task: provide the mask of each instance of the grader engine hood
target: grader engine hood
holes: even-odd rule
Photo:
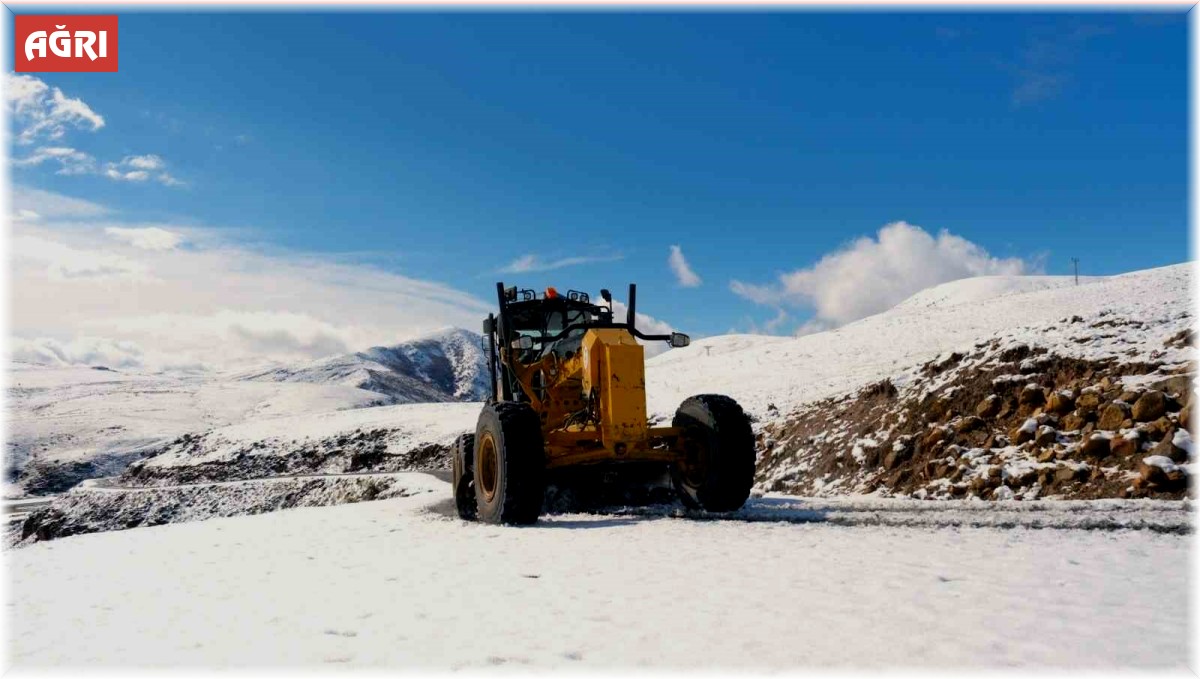
[[[589,329],[582,340],[581,351],[583,372],[582,385],[584,394],[597,394],[599,399],[601,439],[608,448],[620,443],[633,444],[646,440],[648,433],[643,347],[625,329]]]

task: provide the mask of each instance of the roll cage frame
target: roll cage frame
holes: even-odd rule
[[[563,311],[565,320],[568,311],[591,311],[597,320],[565,325],[559,333],[534,337],[527,335],[535,344],[551,344],[567,337],[573,332],[579,330],[614,328],[627,330],[635,337],[647,341],[666,341],[673,346],[687,346],[690,341],[684,333],[646,334],[636,328],[636,284],[629,284],[628,305],[625,323],[613,322],[612,299],[608,290],[601,290],[601,296],[608,307],[591,304],[588,294],[572,290],[564,297],[559,295],[538,297],[535,291],[513,287],[505,288],[503,282],[496,283],[499,314],[489,314],[483,323],[483,334],[487,337],[489,374],[491,389],[488,402],[522,400],[527,398],[516,377],[515,367],[511,364],[518,360],[513,349],[513,342],[520,336],[513,323],[513,310],[531,310],[545,317],[555,311]]]

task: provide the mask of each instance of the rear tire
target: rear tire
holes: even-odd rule
[[[452,487],[457,511],[460,518],[470,521],[475,519],[477,514],[473,476],[474,434],[463,434],[456,439],[452,458]]]
[[[474,440],[474,486],[478,520],[488,523],[516,525],[533,524],[540,514],[544,497],[544,450],[540,419],[528,403],[502,402],[486,405],[480,415]]]
[[[706,394],[692,397],[682,402],[673,420],[673,426],[682,428],[685,458],[671,466],[671,477],[678,496],[686,507],[716,512],[735,511],[743,506],[753,485],[756,457],[754,438],[749,418],[737,402],[726,396]]]

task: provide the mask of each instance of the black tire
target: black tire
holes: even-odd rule
[[[480,415],[475,436],[474,457],[474,485],[478,520],[487,523],[517,525],[533,524],[540,514],[544,497],[544,451],[540,420],[528,403],[502,402],[486,405]]]
[[[477,513],[473,476],[474,434],[463,434],[456,439],[452,458],[452,486],[456,507],[459,517],[465,520],[475,520]]]
[[[692,397],[682,402],[673,419],[673,426],[682,428],[685,459],[671,466],[671,474],[678,498],[689,508],[718,512],[736,511],[744,505],[754,481],[756,457],[754,437],[749,418],[737,402],[726,396],[705,394]]]

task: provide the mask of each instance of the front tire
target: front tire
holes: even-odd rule
[[[686,507],[715,512],[735,511],[743,506],[749,495],[754,480],[756,456],[754,438],[749,418],[737,402],[726,396],[707,394],[689,398],[681,404],[673,420],[673,426],[683,429],[683,459],[672,465],[671,476],[678,496]]]
[[[486,523],[518,525],[533,524],[540,514],[544,497],[544,450],[540,419],[528,403],[502,402],[486,405],[480,415],[475,436],[474,456],[474,486],[478,520]]]

